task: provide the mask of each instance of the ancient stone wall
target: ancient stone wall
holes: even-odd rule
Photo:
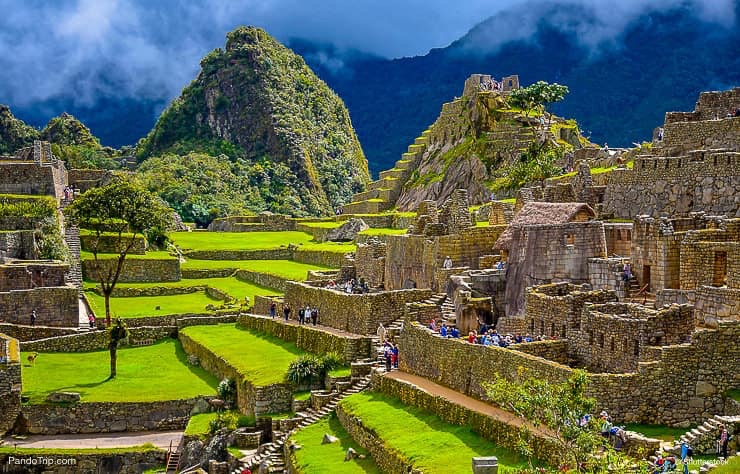
[[[740,193],[740,153],[722,152],[712,152],[708,150],[695,155],[664,158],[653,157],[636,159],[632,170],[624,169],[615,170],[609,173],[609,182],[604,195],[602,213],[620,218],[632,218],[639,215],[664,216],[685,216],[692,212],[702,211],[707,213],[740,217],[738,205],[734,198]],[[735,137],[735,143],[740,142],[740,137]],[[740,118],[735,119],[740,126]]]
[[[78,327],[71,328],[53,327],[41,326],[33,327],[27,324],[22,324],[0,323],[0,332],[22,342],[59,336],[74,334],[78,333]]]
[[[725,394],[727,390],[740,385],[740,376],[735,355],[740,349],[740,322],[721,323],[718,330],[700,330],[693,333],[690,344],[656,347],[650,362],[640,362],[638,372],[627,374],[589,374],[590,385],[589,394],[597,399],[598,409],[606,409],[617,422],[677,425],[685,426],[700,423],[706,418],[706,413],[734,414]],[[481,383],[490,380],[491,372],[495,371],[510,380],[516,380],[519,369],[524,368],[529,376],[543,378],[555,382],[565,380],[573,370],[561,364],[505,348],[469,344],[460,340],[442,338],[415,323],[406,325],[400,339],[400,370],[422,376],[473,397],[486,400]],[[671,390],[655,389],[665,386],[666,381],[670,381]]]
[[[628,290],[626,283],[623,279],[625,262],[622,258],[595,258],[588,261],[589,266],[590,284],[595,289],[612,290],[620,300],[626,299]]]
[[[179,281],[181,278],[180,261],[176,258],[162,259],[147,259],[127,258],[124,262],[122,270],[118,280],[119,283],[138,282],[170,282]],[[97,266],[95,261],[91,259],[82,259],[82,271],[85,279],[93,281],[98,281],[97,276]],[[103,272],[107,272],[113,266],[117,264],[116,259],[101,259],[99,262]]]
[[[58,287],[65,286],[65,274],[69,269],[69,265],[59,262],[51,262],[37,261],[35,262],[23,262],[0,265],[0,292],[5,292],[13,290],[22,290],[43,287]]]
[[[51,166],[41,166],[35,163],[9,162],[0,162],[0,193],[5,194],[56,195],[56,186],[54,168]]]
[[[185,258],[189,258],[201,260],[289,260],[293,258],[293,251],[284,246],[284,248],[257,250],[193,250],[183,252]]]
[[[506,300],[507,304],[506,315],[517,315],[524,307],[524,293],[526,287],[558,281],[570,281],[576,283],[587,283],[590,277],[588,263],[590,258],[606,257],[606,244],[603,223],[599,221],[590,221],[551,225],[533,225],[513,228],[513,244],[508,256]]]
[[[343,265],[345,253],[337,252],[303,249],[299,247],[292,252],[290,259],[303,263],[324,266],[332,268],[339,268]]]
[[[88,169],[70,169],[67,174],[69,185],[83,193],[90,189],[108,184],[113,176],[112,172],[108,170]]]
[[[18,230],[37,230],[41,228],[42,224],[47,218],[45,217],[12,216],[11,216],[0,217],[0,229],[11,231]]]
[[[552,361],[562,364],[568,364],[569,360],[568,351],[569,353],[569,341],[562,339],[556,340],[548,340],[510,345],[510,349],[546,359]]]
[[[370,287],[379,287],[383,285],[384,281],[385,263],[387,248],[387,244],[379,239],[372,239],[362,243],[358,243],[355,259],[355,268],[357,278],[364,278]]]
[[[688,342],[694,325],[692,307],[687,305],[675,305],[657,310],[653,310],[641,305],[620,303],[594,304],[588,303],[583,309],[581,319],[581,327],[570,340],[570,352],[576,356],[578,364],[587,367],[594,372],[626,373],[636,371],[640,360],[648,360],[653,354],[645,348],[651,346],[662,346],[682,344]]]
[[[711,327],[715,327],[719,321],[726,320],[740,320],[740,289],[734,288],[719,288],[711,286],[701,286],[694,294],[694,299],[690,302],[696,307],[694,312],[696,324]]]
[[[243,314],[238,317],[237,326],[256,330],[295,344],[299,348],[305,351],[316,354],[323,354],[334,352],[340,355],[345,363],[348,364],[359,359],[372,357],[372,345],[370,337],[351,335],[340,336],[315,326],[287,324],[278,316],[274,319],[262,316]]]
[[[298,308],[306,305],[319,310],[319,320],[321,324],[357,334],[374,334],[380,322],[386,325],[399,318],[404,314],[405,304],[426,299],[432,294],[431,290],[421,289],[402,290],[363,294],[347,294],[337,290],[315,287],[305,283],[293,282],[288,282],[284,299],[293,308],[292,319],[297,318],[296,312]]]
[[[640,286],[648,285],[648,291],[655,291],[667,288],[676,290],[680,285],[679,273],[680,255],[680,241],[683,236],[674,234],[672,224],[667,220],[643,216],[635,218],[632,238],[631,255],[631,270],[639,282]]]
[[[149,469],[163,466],[166,462],[167,451],[153,448],[145,451],[134,449],[129,452],[111,452],[106,450],[74,453],[73,459],[74,463],[70,464],[70,455],[47,452],[36,454],[30,454],[14,453],[0,454],[0,461],[9,474],[41,474],[49,472],[49,467],[53,465],[55,474],[77,474],[83,472],[115,472],[119,474],[139,474]],[[43,459],[43,463],[39,463],[39,459]]]
[[[42,326],[75,327],[79,326],[78,289],[73,286],[67,287],[48,287],[25,290],[16,290],[0,293],[0,314],[5,322],[21,324],[30,324],[31,313],[35,309],[37,316],[36,325]]]
[[[693,121],[719,119],[723,118],[729,113],[734,112],[737,107],[740,107],[740,88],[737,87],[732,89],[724,91],[709,91],[701,93],[695,107],[694,112],[666,112],[665,123],[671,123],[679,121]]]
[[[82,250],[92,251],[97,239],[98,253],[119,253],[121,248],[125,249],[129,243],[129,239],[125,239],[119,243],[118,236],[103,234],[98,238],[92,234],[81,233],[80,238]],[[138,236],[134,241],[133,245],[127,253],[141,255],[145,254],[147,247],[146,239],[142,236]]]
[[[55,336],[47,338],[21,342],[21,349],[25,352],[87,352],[108,349],[108,336],[106,330],[99,330],[69,335]],[[140,345],[139,343],[145,341],[157,341],[170,337],[176,336],[177,328],[173,326],[163,327],[142,327],[130,328],[129,337],[119,343],[119,347],[124,347],[128,345]]]
[[[740,236],[732,236],[726,231],[708,229],[700,231],[688,231],[680,246],[680,283],[682,289],[697,289],[703,285],[716,286],[725,286],[740,289]],[[736,241],[729,241],[732,237]]]
[[[4,334],[0,334],[0,437],[12,428],[21,409],[21,365],[19,344],[17,340]]]
[[[198,399],[191,399],[150,402],[107,402],[77,403],[67,406],[51,404],[35,405],[23,405],[21,425],[25,434],[55,435],[59,434],[104,433],[131,431],[167,431],[184,429],[188,422],[192,410]]]
[[[677,156],[697,149],[722,149],[737,150],[740,142],[740,117],[734,117],[717,120],[691,121],[681,122],[672,122],[664,124],[664,133],[661,147],[664,156]]]
[[[543,335],[549,337],[554,336],[571,340],[576,339],[581,329],[581,319],[582,311],[586,303],[598,303],[617,302],[617,297],[614,292],[607,290],[594,290],[567,283],[557,283],[527,288],[525,296],[525,315],[527,332],[534,336]]]
[[[615,223],[605,222],[604,227],[607,249],[607,255],[611,256],[630,257],[631,253],[631,238],[633,223]]]
[[[30,260],[36,258],[36,252],[34,246],[35,241],[34,236],[34,232],[29,230],[9,231],[3,228],[4,232],[0,232],[0,259],[7,258]]]

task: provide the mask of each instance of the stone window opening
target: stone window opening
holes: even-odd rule
[[[640,348],[639,341],[637,340],[635,340],[634,345],[634,354],[636,357],[639,356],[640,352]]]
[[[556,327],[554,321],[551,325],[550,336],[555,336],[556,334]]]
[[[603,333],[599,335],[599,345],[603,350],[605,343],[605,337]]]
[[[594,336],[593,331],[589,330],[588,332],[589,338],[589,345],[593,345],[594,340]]]
[[[714,253],[714,260],[713,279],[712,286],[720,287],[726,285],[727,273],[727,252],[719,251]]]
[[[566,338],[566,333],[567,335],[566,329],[567,329],[565,324],[563,324],[561,332],[561,338]]]
[[[575,235],[572,233],[567,233],[565,236],[565,244],[568,245],[575,245]]]

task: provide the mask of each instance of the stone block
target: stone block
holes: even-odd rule
[[[80,393],[76,392],[52,392],[46,397],[46,401],[54,403],[75,403],[80,401]]]
[[[472,469],[474,474],[498,474],[498,462],[497,457],[493,456],[488,457],[476,457],[472,458]]]

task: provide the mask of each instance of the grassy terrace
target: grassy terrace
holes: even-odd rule
[[[305,353],[293,344],[274,337],[257,332],[238,328],[233,324],[221,324],[208,326],[193,326],[184,329],[180,332],[201,344],[236,368],[247,380],[257,386],[264,386],[284,381],[286,372],[291,361]]]
[[[363,459],[354,459],[348,462],[344,462],[344,457],[347,449],[351,447],[361,454],[368,455],[368,452],[353,441],[336,417],[332,415],[317,422],[299,431],[291,437],[296,443],[304,447],[294,452],[298,471],[316,474],[332,474],[336,473],[357,474],[365,473],[376,474],[381,472],[378,467],[370,456]],[[321,444],[324,433],[337,437],[339,441],[335,443]]]
[[[407,233],[407,229],[383,228],[370,228],[360,232],[361,235],[402,235]]]
[[[169,254],[167,251],[148,251],[144,254],[127,254],[126,259],[160,260],[165,259],[176,259],[177,257]],[[94,260],[93,253],[88,251],[81,251],[81,260]],[[117,258],[119,254],[108,254],[98,253],[98,259],[108,259]]]
[[[180,295],[128,297],[111,297],[110,302],[112,316],[124,319],[142,317],[200,313],[206,313],[206,306],[210,304],[219,305],[224,302],[207,295],[204,290]],[[86,291],[85,295],[91,307],[97,318],[102,318],[105,314],[105,307],[104,298],[91,291]]]
[[[47,395],[56,391],[72,391],[81,393],[81,402],[145,402],[188,398],[203,395],[215,394],[218,380],[203,369],[188,364],[186,355],[178,341],[166,340],[151,346],[118,349],[118,378],[107,381],[109,373],[109,351],[99,351],[84,353],[40,353],[33,366],[24,363],[22,370],[23,395],[30,397],[30,403],[36,404],[43,403]],[[24,352],[22,360],[27,360]]]
[[[315,270],[330,270],[330,268],[325,266],[309,264],[287,260],[204,260],[188,259],[180,265],[183,270],[190,269],[209,269],[213,270],[218,269],[243,269],[276,276],[286,279],[298,281],[302,281],[306,279],[308,271]]]
[[[659,439],[665,441],[672,441],[677,440],[684,434],[696,426],[692,426],[689,428],[676,428],[660,425],[632,424],[627,424],[625,427],[626,430],[640,433],[648,437]]]
[[[406,406],[397,399],[372,392],[362,392],[348,397],[340,403],[347,411],[360,418],[365,426],[375,432],[384,442],[386,446],[398,452],[413,462],[415,468],[427,473],[470,473],[471,457],[497,455],[499,462],[499,474],[513,473],[527,466],[526,461],[510,451],[497,447],[489,441],[480,437],[468,427],[452,425],[443,421],[435,415],[420,409]]]
[[[229,250],[262,250],[286,247],[291,244],[300,246],[301,249],[325,251],[343,253],[355,251],[355,244],[326,242],[318,243],[312,241],[313,237],[307,233],[295,231],[284,231],[282,232],[180,232],[171,233],[170,237],[174,243],[184,250],[201,250],[206,251]]]

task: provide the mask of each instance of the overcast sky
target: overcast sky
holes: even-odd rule
[[[525,4],[530,0],[467,1],[441,0],[221,0],[178,1],[171,0],[0,0],[0,103],[25,105],[57,96],[71,96],[81,104],[92,103],[101,95],[164,98],[174,97],[197,74],[199,59],[210,50],[223,45],[226,32],[241,24],[261,26],[282,41],[299,38],[331,43],[341,48],[353,48],[388,57],[423,55],[431,48],[445,46],[463,35],[473,26],[500,11]],[[596,32],[599,39],[617,35],[625,23],[647,10],[683,2],[695,4],[699,15],[726,26],[732,23],[733,0],[571,0],[594,8],[598,24]],[[529,35],[531,29],[520,27],[514,14],[510,23],[496,25],[503,30],[490,33],[499,40]],[[584,31],[571,25],[572,29],[593,40],[594,30]],[[100,81],[102,75],[115,80]],[[530,15],[526,22],[537,21]],[[532,12],[524,5],[522,12]],[[566,0],[543,0],[552,3]]]

